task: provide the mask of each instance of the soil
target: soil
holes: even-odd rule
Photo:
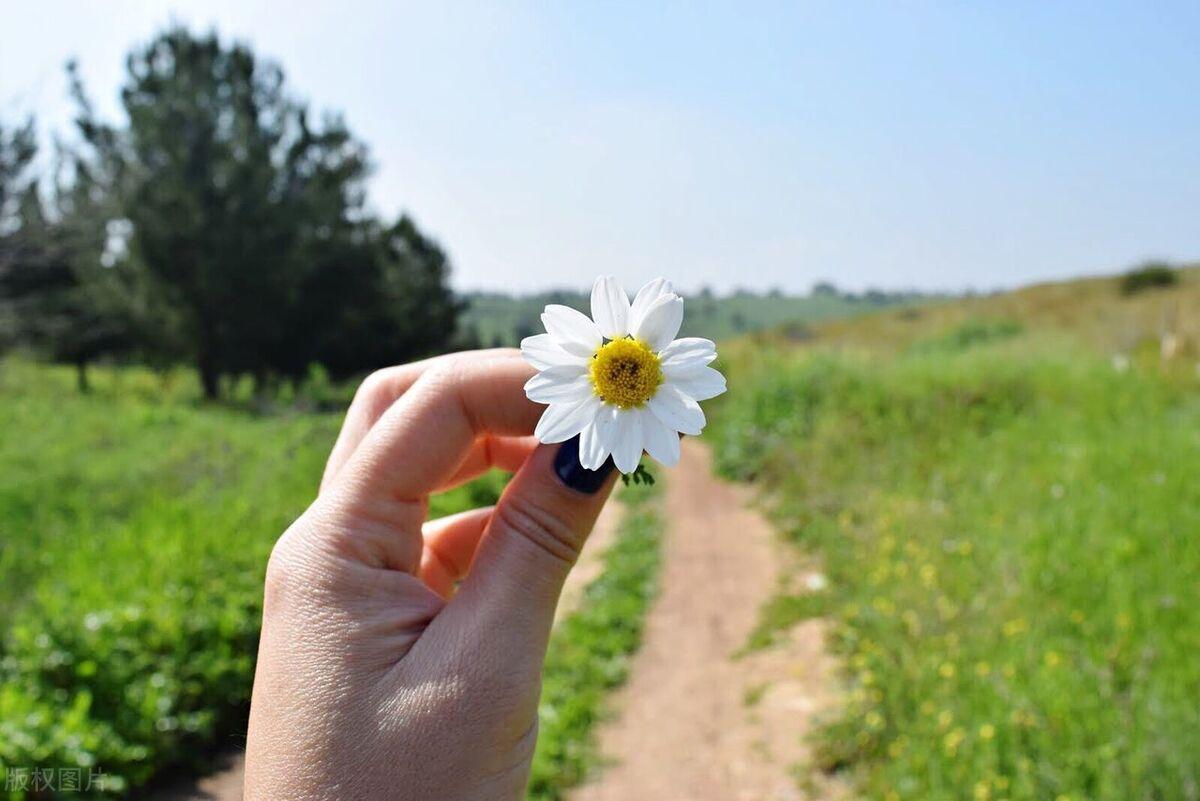
[[[613,696],[614,718],[601,726],[598,737],[602,754],[610,764],[572,794],[572,801],[752,801],[847,797],[841,783],[817,777],[799,779],[810,756],[805,737],[819,717],[838,703],[836,665],[825,649],[824,624],[814,619],[794,628],[780,642],[764,650],[737,656],[758,618],[760,609],[782,583],[806,574],[776,537],[767,521],[750,507],[749,490],[719,481],[711,473],[707,449],[695,440],[684,440],[681,464],[666,477],[665,518],[667,525],[661,593],[649,614],[643,646],[634,658],[629,682]],[[820,574],[808,572],[808,584],[821,584]]]

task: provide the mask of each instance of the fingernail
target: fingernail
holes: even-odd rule
[[[586,469],[579,462],[579,436],[575,436],[561,445],[555,457],[554,468],[557,475],[565,485],[575,490],[588,494],[593,494],[601,488],[614,467],[611,457],[597,470]]]

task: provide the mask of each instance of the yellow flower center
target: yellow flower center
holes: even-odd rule
[[[630,338],[623,338],[608,342],[599,349],[593,358],[589,367],[589,374],[596,393],[604,402],[626,409],[641,406],[654,395],[663,378],[658,356],[642,341]]]

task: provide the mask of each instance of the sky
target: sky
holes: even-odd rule
[[[990,289],[1121,269],[1146,258],[1200,260],[1200,3],[1189,2],[556,3],[255,2],[251,0],[42,0],[6,3],[0,15],[0,119],[9,123],[34,112],[44,137],[69,131],[71,118],[63,65],[74,56],[101,113],[118,120],[124,53],[173,21],[239,39],[284,66],[292,92],[319,110],[339,111],[373,154],[372,207],[388,216],[405,210],[449,251],[456,288],[518,290],[588,285],[596,274],[613,273],[631,287],[661,274],[685,288],[805,290],[822,278],[846,288]]]

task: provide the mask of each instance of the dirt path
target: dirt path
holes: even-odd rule
[[[148,796],[148,801],[243,801],[244,756],[240,747],[230,751],[219,759],[218,770],[212,774],[197,780],[185,779],[169,784]]]
[[[685,440],[681,464],[668,478],[665,509],[668,526],[661,594],[649,615],[644,645],[634,659],[630,682],[614,696],[615,717],[599,731],[600,751],[614,763],[574,793],[571,801],[756,801],[804,798],[791,769],[808,758],[802,738],[815,717],[836,701],[834,664],[824,651],[822,626],[817,620],[795,628],[783,643],[734,661],[730,656],[744,644],[762,605],[772,594],[789,559],[762,516],[747,508],[747,490],[717,481],[710,472],[708,451],[696,441]],[[841,788],[829,782],[811,788],[818,798],[843,798]]]

